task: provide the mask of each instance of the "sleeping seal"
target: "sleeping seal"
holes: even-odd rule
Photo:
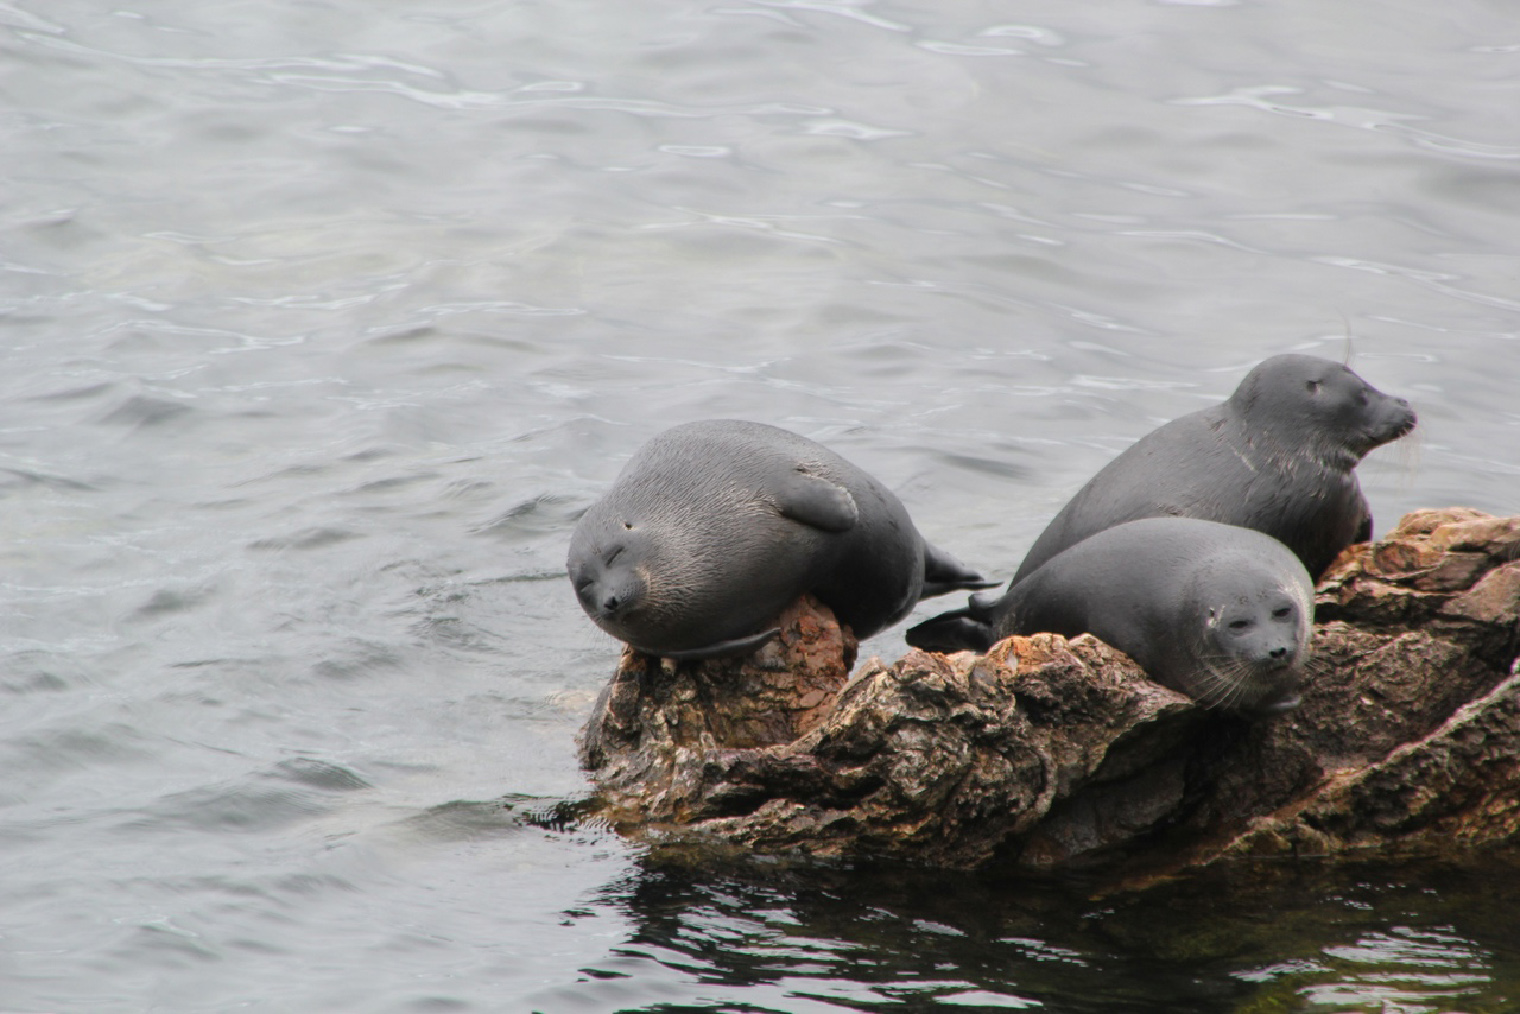
[[[1013,578],[1014,584],[1062,551],[1107,528],[1138,518],[1170,516],[1200,518],[1254,529],[1279,539],[1297,555],[1316,581],[1345,546],[1371,538],[1372,516],[1353,470],[1369,450],[1407,434],[1417,421],[1407,401],[1380,393],[1344,365],[1307,355],[1278,355],[1257,364],[1224,403],[1180,417],[1147,434],[1098,472],[1061,510],[1034,543]]]
[[[568,572],[582,607],[599,627],[647,654],[679,659],[743,653],[769,640],[780,610],[810,591],[861,639],[903,618],[922,597],[994,585],[924,542],[899,500],[874,478],[814,441],[773,426],[737,420],[704,420],[674,427],[654,437],[633,456],[605,495],[579,519],[569,546]]]
[[[973,595],[969,607],[930,620],[908,631],[909,644],[936,651],[947,631],[951,648],[970,647],[983,651],[1005,636],[1043,632],[1072,636],[1088,632],[1132,657],[1155,681],[1182,692],[1207,706],[1257,713],[1285,711],[1295,707],[1313,619],[1313,585],[1303,563],[1278,540],[1249,529],[1187,518],[1150,518],[1113,526],[1055,555],[998,598]]]

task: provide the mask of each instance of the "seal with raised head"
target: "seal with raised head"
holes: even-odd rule
[[[1012,579],[1015,584],[1057,554],[1104,529],[1138,518],[1172,516],[1197,518],[1255,529],[1284,542],[1299,558],[1316,581],[1345,546],[1371,538],[1372,516],[1353,469],[1371,449],[1407,434],[1418,420],[1407,401],[1379,392],[1344,365],[1318,357],[1290,354],[1270,357],[1251,370],[1225,402],[1178,418],[1146,434],[1097,473],[1064,507],[1037,538]]]
[[[924,542],[898,498],[870,475],[816,442],[774,426],[738,420],[704,420],[677,426],[652,438],[627,463],[608,492],[585,512],[571,535],[568,572],[583,609],[600,628],[647,654],[679,659],[737,654],[756,648],[776,633],[775,620],[782,610],[806,592],[818,597],[860,639],[902,619],[922,597],[995,585]]]
[[[972,596],[969,607],[934,618],[907,631],[908,643],[927,650],[985,649],[1006,636],[1048,632],[1069,637],[1088,632],[1129,655],[1157,682],[1180,691],[1209,706],[1252,713],[1280,712],[1296,707],[1313,619],[1313,584],[1300,560],[1280,541],[1251,529],[1188,518],[1149,518],[1110,527],[1052,557],[1000,597]]]

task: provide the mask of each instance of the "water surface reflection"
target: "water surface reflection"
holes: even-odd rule
[[[1520,951],[1514,914],[1493,899],[1492,884],[1520,873],[1520,861],[1493,859],[1469,865],[1422,864],[1331,869],[1283,864],[1216,869],[1200,877],[1139,893],[1095,894],[1096,884],[1078,879],[1011,879],[990,874],[949,874],[899,868],[838,868],[768,860],[726,861],[646,858],[625,877],[599,891],[591,907],[612,907],[633,927],[629,937],[584,971],[583,981],[532,997],[536,1010],[808,1012],[1034,1008],[1061,1012],[1365,1012],[1510,1011],[1520,994]]]

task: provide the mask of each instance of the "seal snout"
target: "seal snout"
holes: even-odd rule
[[[597,612],[603,619],[612,619],[616,617],[619,608],[623,603],[615,593],[609,593],[602,597],[600,601],[595,603]]]
[[[1398,439],[1406,435],[1414,429],[1418,420],[1417,414],[1407,400],[1402,398],[1393,399],[1400,413],[1392,435],[1389,439]]]
[[[577,594],[585,611],[595,620],[601,623],[613,623],[626,616],[640,598],[641,588],[637,573],[625,571],[621,573],[606,573],[597,578],[589,578],[576,584]]]
[[[1418,415],[1406,399],[1382,394],[1374,389],[1368,388],[1374,394],[1376,403],[1367,414],[1362,431],[1363,453],[1381,445],[1400,439],[1417,427]]]

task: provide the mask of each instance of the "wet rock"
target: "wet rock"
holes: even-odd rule
[[[1381,542],[1350,547],[1327,573],[1318,592],[1313,671],[1296,712],[1256,721],[1209,710],[1148,680],[1127,656],[1088,636],[1069,639],[1046,634],[1006,639],[984,655],[910,652],[890,665],[872,658],[850,676],[856,644],[820,603],[804,598],[783,616],[781,636],[750,659],[676,663],[628,652],[582,734],[582,760],[596,782],[603,813],[624,832],[697,834],[758,851],[841,857],[885,857],[944,866],[1102,867],[1140,881],[1229,857],[1424,853],[1511,839],[1520,824],[1520,520],[1452,508],[1413,512]]]

